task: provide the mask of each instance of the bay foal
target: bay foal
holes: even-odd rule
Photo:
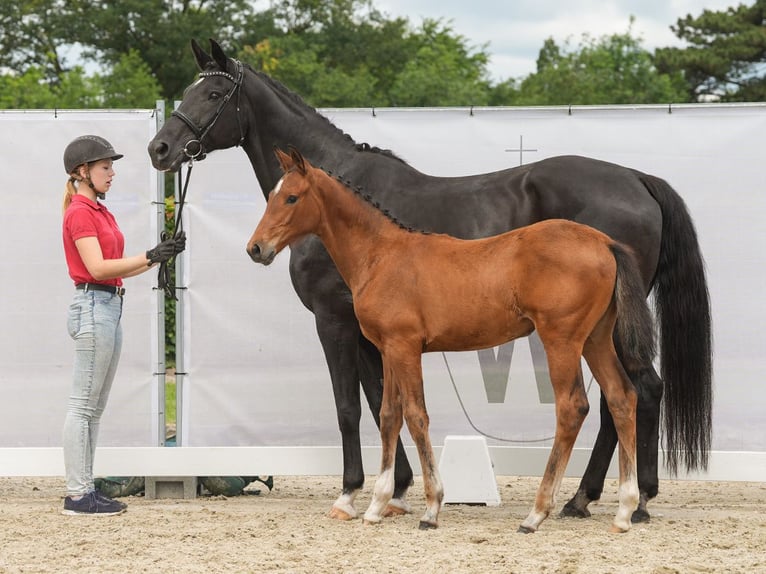
[[[604,393],[619,437],[619,507],[611,529],[626,532],[639,498],[636,470],[636,393],[615,352],[612,335],[616,324],[629,360],[642,361],[654,355],[652,322],[636,262],[626,248],[595,229],[566,220],[548,220],[489,238],[468,240],[406,229],[344,185],[307,161],[293,148],[289,155],[277,149],[277,157],[285,173],[269,195],[266,211],[246,246],[252,260],[268,265],[285,246],[309,234],[316,234],[322,241],[352,293],[354,309],[365,337],[375,344],[383,358],[384,384],[381,420],[382,463],[371,503],[363,518],[367,524],[381,521],[394,490],[394,458],[397,440],[404,418],[420,457],[427,508],[419,523],[421,528],[436,528],[443,495],[443,489],[429,436],[420,360],[423,352],[473,350],[496,346],[537,330],[546,351],[556,404],[556,431],[549,459],[531,511],[518,530],[533,533],[551,512],[573,445],[589,408],[580,363],[583,356]]]

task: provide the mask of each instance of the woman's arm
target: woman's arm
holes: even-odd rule
[[[98,281],[124,277],[130,277],[138,275],[148,270],[154,266],[144,254],[118,259],[104,259],[97,237],[93,236],[76,239],[75,244],[85,266],[92,277]]]

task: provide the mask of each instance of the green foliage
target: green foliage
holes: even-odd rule
[[[718,94],[725,100],[766,100],[766,81],[764,77],[766,0],[754,0],[753,5],[681,18],[673,29],[691,47],[659,49],[653,55],[641,47],[641,39],[628,32],[595,39],[586,34],[575,48],[546,40],[540,51],[536,72],[525,78],[511,78],[492,85],[487,70],[488,46],[472,46],[467,38],[455,33],[450,22],[426,20],[416,28],[405,18],[390,18],[375,7],[374,0],[272,0],[267,3],[239,0],[21,0],[0,3],[0,105],[4,107],[148,107],[159,97],[169,100],[179,99],[196,72],[188,41],[215,38],[228,52],[276,77],[316,107],[620,104],[696,101],[700,95]],[[99,68],[92,76],[71,65],[75,57],[89,69]]]
[[[165,360],[166,368],[174,368],[176,364],[176,301],[169,297],[165,297],[164,303],[165,319]],[[175,203],[173,195],[165,198],[165,231],[168,237],[172,236],[175,230]],[[171,280],[175,285],[175,269],[171,265]]]
[[[650,53],[641,48],[641,39],[634,38],[629,30],[626,34],[616,34],[595,39],[585,34],[576,50],[561,49],[552,39],[546,40],[537,60],[537,71],[523,80],[515,103],[525,105],[612,104],[639,104],[663,102],[681,102],[687,100],[681,76],[659,73],[654,67]]]
[[[475,50],[468,46],[467,38],[454,34],[451,26],[440,21],[425,20],[419,29],[412,29],[405,19],[386,19],[366,0],[286,0],[275,4],[268,17],[272,18],[271,35],[266,38],[247,36],[238,57],[278,79],[316,107],[345,106],[404,106],[485,104],[489,98],[489,86],[487,69],[488,55],[483,48]]]
[[[161,90],[157,81],[153,76],[148,66],[141,58],[137,51],[131,49],[127,54],[123,54],[108,74],[100,77],[102,87],[104,94],[103,106],[109,108],[137,108],[150,109],[154,107],[156,102],[161,96]]]
[[[62,74],[58,83],[52,85],[46,80],[44,70],[39,67],[30,67],[22,74],[10,74],[0,75],[0,109],[36,109],[100,107],[100,91],[96,82],[91,78],[86,77],[82,68],[77,67],[68,72]]]
[[[658,69],[669,72],[682,72],[685,79],[687,91],[691,100],[708,99],[720,99],[724,101],[766,101],[766,0],[756,0],[751,6],[741,5],[722,11],[705,10],[698,18],[690,15],[679,19],[672,29],[677,36],[689,44],[687,48],[661,48],[656,51],[655,60]]]
[[[440,21],[426,20],[414,36],[417,48],[412,57],[398,74],[390,93],[390,101],[392,105],[403,106],[449,106],[486,105],[489,101],[489,87],[487,67],[488,55],[485,51],[472,52],[467,45],[467,39],[454,33],[450,26],[445,25]]]

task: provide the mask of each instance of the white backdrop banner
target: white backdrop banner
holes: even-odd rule
[[[435,175],[457,176],[498,170],[556,155],[577,154],[622,164],[666,179],[686,201],[697,227],[707,268],[713,311],[715,346],[713,450],[766,451],[766,393],[761,374],[765,344],[766,307],[763,303],[765,230],[762,221],[766,208],[763,135],[766,131],[766,105],[705,105],[592,108],[488,109],[430,109],[324,110],[329,119],[356,140],[392,150],[420,171]],[[185,210],[189,247],[184,255],[184,367],[181,435],[186,446],[289,445],[340,445],[330,381],[311,313],[302,306],[290,283],[287,251],[268,268],[250,262],[244,247],[265,207],[264,197],[245,154],[239,149],[216,152],[195,167]],[[439,446],[447,434],[475,434],[468,419],[481,431],[495,437],[489,444],[546,445],[554,430],[554,408],[545,377],[535,378],[534,347],[525,338],[508,347],[481,352],[424,355],[424,376],[433,442]],[[588,388],[592,409],[576,446],[591,447],[598,427],[598,387],[593,381]],[[368,411],[362,423],[362,445],[379,445],[379,436]],[[486,366],[493,363],[502,367],[489,374]]]
[[[156,132],[157,121],[153,110],[121,111],[0,111],[0,187],[4,199],[0,217],[0,386],[4,395],[0,405],[0,447],[59,447],[71,382],[74,346],[66,331],[67,310],[75,290],[67,272],[62,245],[62,200],[67,177],[63,165],[63,149],[76,136],[89,133],[105,136],[124,157],[115,164],[116,178],[106,200],[126,238],[126,253],[133,255],[153,246],[157,236],[157,179],[145,147]],[[123,323],[125,345],[109,404],[101,426],[99,446],[148,446],[157,444],[159,411],[154,373],[158,359],[157,322],[158,309],[155,291],[156,275],[151,272],[126,281]]]

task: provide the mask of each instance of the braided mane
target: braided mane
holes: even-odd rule
[[[342,179],[342,177],[332,173],[332,171],[318,167],[316,168],[322,171],[345,187],[355,195],[374,208],[389,220],[403,230],[414,233],[418,233],[429,236],[431,232],[410,227],[397,219],[389,210],[382,207],[373,197],[368,194],[359,186],[354,186],[350,181]]]

